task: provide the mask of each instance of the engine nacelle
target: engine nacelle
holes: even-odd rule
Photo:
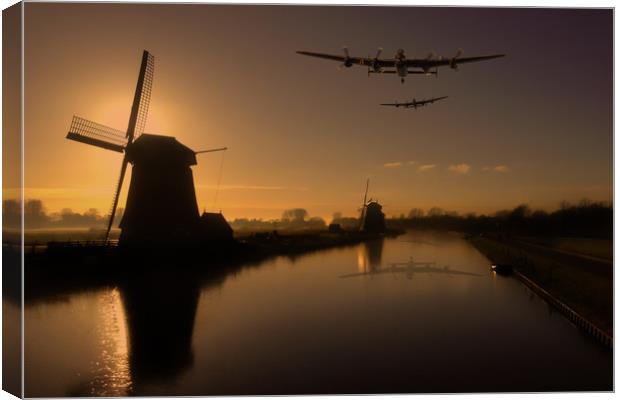
[[[382,71],[382,68],[379,63],[377,59],[375,59],[372,64],[372,68],[374,72],[379,73]]]
[[[456,69],[454,70],[458,69],[458,66],[456,58],[452,58],[450,62],[449,67],[452,69]]]
[[[353,60],[348,58],[344,60],[343,65],[348,68],[352,67],[353,63]]]

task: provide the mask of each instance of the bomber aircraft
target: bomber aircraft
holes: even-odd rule
[[[448,66],[452,69],[457,70],[460,64],[489,60],[505,56],[505,54],[499,54],[471,57],[466,57],[460,58],[463,50],[459,50],[456,55],[450,58],[437,57],[431,52],[427,58],[419,59],[413,58],[408,60],[403,49],[399,49],[393,58],[379,58],[383,49],[379,48],[374,58],[368,57],[351,57],[347,47],[343,47],[344,56],[304,51],[297,51],[298,54],[341,62],[341,65],[348,68],[354,65],[366,66],[368,69],[368,74],[374,73],[381,74],[397,74],[401,79],[401,83],[404,83],[405,77],[409,74],[437,75],[438,67]]]
[[[449,96],[442,96],[442,97],[427,99],[419,101],[417,101],[414,97],[411,102],[397,103],[399,102],[391,103],[383,103],[379,105],[386,106],[401,107],[408,108],[412,108],[416,109],[423,106],[427,104],[431,104],[437,101],[447,98]]]

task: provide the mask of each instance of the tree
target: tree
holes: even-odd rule
[[[309,215],[306,209],[300,208],[294,208],[292,209],[288,209],[284,211],[282,216],[282,220],[294,222],[303,222],[308,216]]]
[[[413,218],[423,218],[425,214],[424,210],[423,210],[419,208],[414,208],[410,210],[408,214],[408,218],[412,219]]]
[[[3,200],[3,206],[2,210],[3,224],[7,227],[14,228],[18,228],[21,223],[21,212],[20,205],[19,201],[12,199]]]
[[[25,201],[24,206],[24,222],[27,227],[32,228],[42,227],[49,222],[49,218],[46,214],[43,205],[42,201],[37,199],[31,199]]]
[[[442,209],[438,207],[434,207],[429,210],[427,215],[430,217],[436,217],[445,215],[445,211]]]

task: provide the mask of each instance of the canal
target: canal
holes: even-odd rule
[[[112,286],[25,301],[25,374],[26,396],[68,396],[382,393],[612,390],[612,352],[589,338],[515,279],[490,274],[488,259],[456,234],[411,232],[399,237],[292,257],[279,257],[202,280],[181,273],[158,273]],[[412,262],[434,262],[425,273],[420,269],[403,267],[384,272],[391,264]],[[5,312],[16,312],[15,306],[3,304]]]

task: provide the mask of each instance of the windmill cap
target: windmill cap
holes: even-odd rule
[[[196,165],[197,163],[195,152],[188,147],[177,141],[175,137],[150,134],[143,134],[131,144],[126,147],[127,160],[133,164],[149,164],[154,163],[159,165],[164,164],[170,164],[187,166]]]

